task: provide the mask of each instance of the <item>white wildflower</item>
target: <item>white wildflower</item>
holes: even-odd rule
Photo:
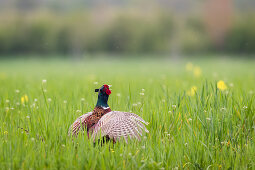
[[[230,87],[234,87],[234,84],[232,83],[229,84]]]
[[[183,144],[186,146],[188,146],[188,143]]]
[[[50,98],[48,98],[48,102],[51,102],[53,100]]]
[[[44,90],[42,91],[46,93],[47,91],[47,89],[42,89]]]
[[[212,119],[208,117],[208,118],[205,119],[209,121]]]
[[[33,108],[31,107],[35,107],[35,103],[33,103],[30,107]]]
[[[81,98],[81,101],[85,101],[85,98]]]
[[[224,111],[227,109],[224,107],[219,110]]]
[[[13,106],[11,109],[10,107],[10,110],[14,110]]]
[[[116,96],[119,97],[122,95],[119,93],[117,93]]]
[[[67,102],[67,100],[64,100],[63,103],[66,104]]]
[[[142,92],[145,92],[145,89],[141,89]]]
[[[141,105],[141,102],[136,103],[139,105]]]
[[[248,107],[247,106],[243,106],[243,109],[247,109]]]
[[[94,85],[97,85],[98,83],[99,82],[94,82]]]
[[[190,118],[187,120],[192,121],[192,119]]]
[[[31,138],[32,141],[36,140],[34,139],[36,138]]]
[[[27,119],[30,119],[30,116],[26,116]]]
[[[176,108],[176,105],[172,105],[172,108]]]
[[[39,100],[36,98],[35,97],[34,102],[37,102]]]
[[[62,143],[62,147],[65,147],[64,143],[63,145]]]
[[[136,107],[138,105],[135,103],[134,102],[133,107]]]
[[[76,110],[76,113],[81,113],[81,110]]]
[[[172,112],[173,111],[169,111],[167,112],[171,114]]]
[[[132,154],[130,153],[127,155],[132,156]]]
[[[46,78],[45,80],[44,78],[42,81],[43,84],[47,82]]]
[[[144,96],[144,93],[140,93],[141,96]]]
[[[162,99],[162,102],[165,103],[165,99]]]
[[[16,88],[15,92],[18,93],[21,91],[17,89]]]
[[[11,102],[7,99],[6,102],[7,103]]]
[[[19,101],[18,103],[17,101],[16,105],[20,105]]]

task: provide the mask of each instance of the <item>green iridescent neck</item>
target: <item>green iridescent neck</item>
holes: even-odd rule
[[[105,107],[109,107],[109,105],[107,104],[109,96],[101,93],[98,95],[98,98],[96,106]]]

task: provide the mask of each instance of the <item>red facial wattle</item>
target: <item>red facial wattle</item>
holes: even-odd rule
[[[109,86],[108,85],[104,85],[104,90],[107,95],[110,95],[111,94],[111,90],[109,90]]]
[[[105,91],[107,95],[110,95],[111,94],[111,90],[107,89]]]
[[[102,85],[106,88],[109,89],[109,86],[105,84],[106,85]]]

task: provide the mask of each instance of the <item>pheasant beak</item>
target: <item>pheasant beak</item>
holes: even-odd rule
[[[99,89],[95,89],[95,92],[99,92]]]

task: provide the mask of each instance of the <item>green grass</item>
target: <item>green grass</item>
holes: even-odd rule
[[[219,59],[198,59],[192,61],[193,65],[200,67],[202,71],[202,76],[195,77],[192,71],[186,71],[185,65],[189,60],[127,60],[123,61],[106,59],[73,61],[64,60],[0,60],[0,169],[90,169],[170,169],[174,168],[183,169],[255,169],[255,150],[254,139],[255,122],[254,107],[255,77],[254,60]],[[150,132],[141,141],[119,142],[114,146],[110,143],[100,146],[93,146],[93,141],[84,136],[72,139],[67,135],[68,128],[77,117],[92,110],[97,100],[97,95],[94,90],[103,84],[112,84],[112,93],[109,100],[109,104],[112,110],[131,111],[142,117],[149,123],[148,128]],[[223,80],[228,88],[223,91],[219,90],[216,85],[219,80]],[[193,97],[186,95],[193,85],[198,89]],[[28,102],[21,103],[21,99],[24,95],[28,95]],[[145,89],[144,95],[140,95],[142,89]],[[46,84],[41,83],[43,79],[47,80]],[[94,82],[98,82],[97,86]]]

